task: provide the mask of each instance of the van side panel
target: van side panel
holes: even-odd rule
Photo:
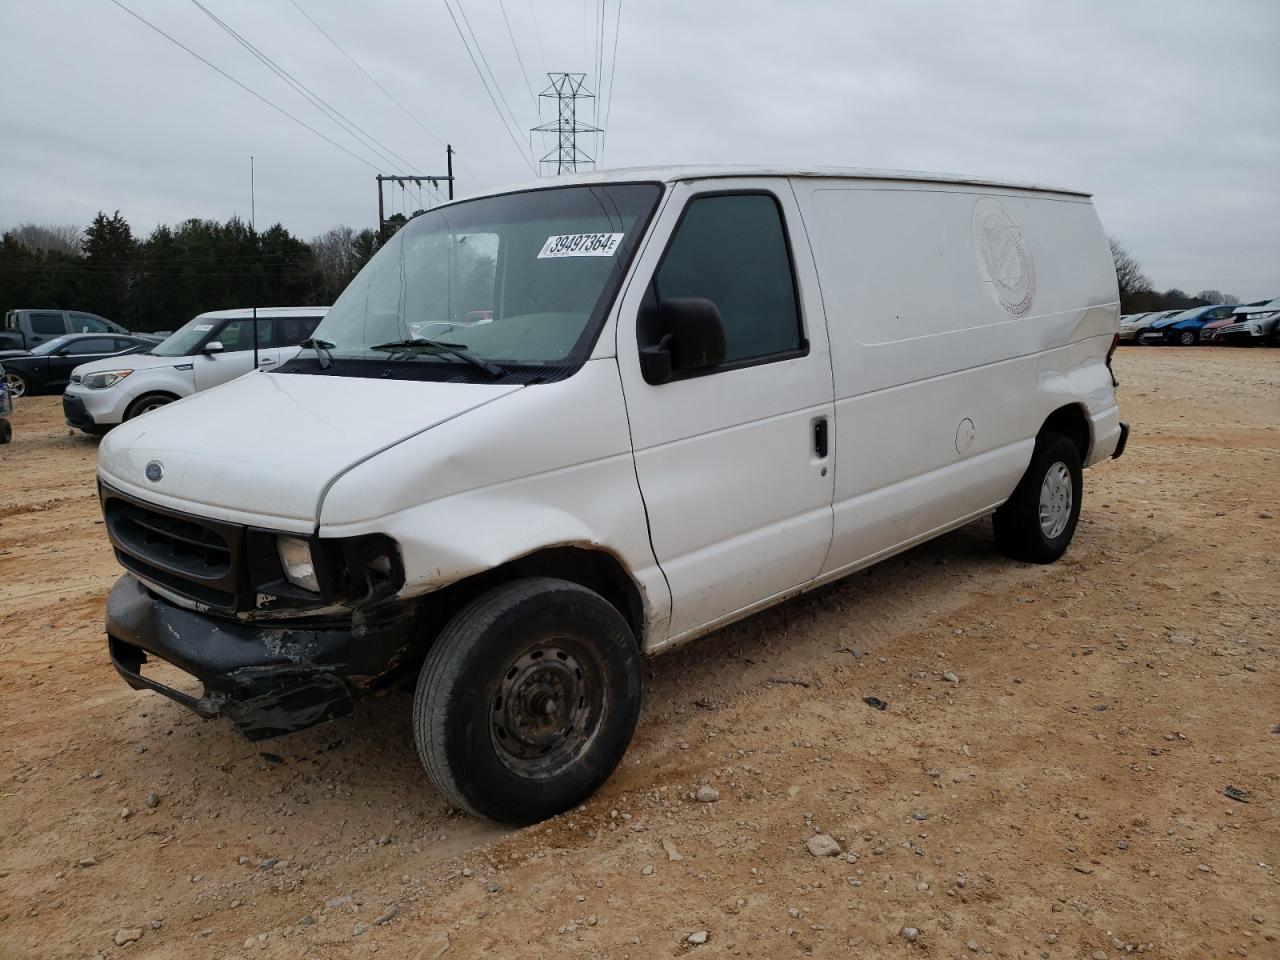
[[[795,180],[795,185],[812,241],[829,329],[836,396],[836,453],[835,532],[824,574],[855,566],[965,518],[990,511],[1008,498],[1030,459],[1036,433],[1053,409],[1072,403],[1082,404],[1096,431],[1093,453],[1114,448],[1115,402],[1105,358],[1118,322],[1118,297],[1109,248],[1091,203],[1083,199],[1008,190],[848,181]]]

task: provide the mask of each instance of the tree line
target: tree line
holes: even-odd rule
[[[1176,309],[1183,310],[1201,306],[1223,304],[1240,304],[1240,297],[1214,289],[1206,289],[1192,295],[1177,288],[1172,288],[1162,292],[1156,291],[1142,269],[1139,262],[1117,238],[1110,238],[1110,246],[1116,270],[1122,315]]]
[[[172,330],[200,312],[231,307],[331,304],[378,247],[375,231],[339,226],[304,242],[278,223],[260,232],[235,216],[224,223],[193,218],[175,226],[160,225],[141,240],[118,210],[110,216],[100,211],[86,229],[65,225],[21,224],[0,234],[0,316],[8,309],[30,307],[77,309],[97,313],[137,331]],[[1220,303],[1240,303],[1239,298],[1211,288],[1192,295],[1176,288],[1156,292],[1136,258],[1114,237],[1110,241],[1124,314]],[[406,219],[398,214],[391,219],[401,224]]]
[[[63,225],[22,224],[0,234],[0,313],[13,308],[65,308],[95,312],[136,331],[173,330],[200,312],[231,307],[331,304],[378,247],[375,231],[337,226],[307,242],[293,235],[279,223],[259,232],[236,216],[224,223],[193,218],[177,225],[159,225],[146,238],[138,239],[127,220],[117,211],[110,216],[100,211],[86,229]]]

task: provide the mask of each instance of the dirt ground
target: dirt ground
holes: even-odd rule
[[[408,694],[397,691],[335,724],[253,746],[220,721],[203,722],[163,697],[128,690],[106,660],[103,599],[118,572],[101,526],[93,485],[95,442],[63,427],[57,397],[18,400],[14,444],[0,448],[0,947],[3,957],[439,957],[1036,957],[1043,958],[1280,956],[1280,349],[1128,349],[1116,357],[1123,411],[1134,431],[1126,456],[1087,471],[1083,519],[1067,557],[1047,568],[1009,562],[994,553],[986,520],[653,661],[638,737],[612,780],[581,809],[529,829],[507,830],[450,810],[425,779],[412,746]],[[836,837],[843,854],[818,859],[805,843],[819,831]],[[703,783],[719,791],[714,803],[693,799]]]

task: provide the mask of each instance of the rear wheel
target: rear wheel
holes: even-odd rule
[[[141,396],[130,404],[125,413],[124,419],[128,420],[159,408],[172,402],[174,398],[161,394],[150,394]]]
[[[415,694],[413,721],[416,744],[429,778],[452,803],[478,815],[508,823],[531,824],[569,809],[590,795],[608,778],[628,746],[637,723],[643,686],[642,661],[637,640],[618,611],[598,594],[571,582],[549,578],[528,578],[499,586],[463,608],[446,626],[425,657]]]
[[[7,444],[11,442],[12,438],[12,429],[8,420],[0,417],[0,444]]]
[[[3,381],[11,397],[17,398],[27,395],[30,389],[30,384],[26,377],[15,371],[6,371],[3,377]]]
[[[1178,337],[1178,344],[1185,346],[1191,346],[1196,344],[1198,339],[1197,331],[1191,329],[1180,331]]]
[[[1030,464],[1010,499],[997,510],[992,520],[997,546],[1010,558],[1037,563],[1051,563],[1060,558],[1069,545],[1078,521],[1082,496],[1082,470],[1079,451],[1070,439],[1056,432],[1045,432],[1038,437]]]

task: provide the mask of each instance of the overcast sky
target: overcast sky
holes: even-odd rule
[[[1127,244],[1158,288],[1221,289],[1249,300],[1280,295],[1280,3],[1275,0],[1107,0],[1103,2],[925,2],[630,0],[623,2],[612,97],[608,94],[618,0],[607,0],[603,62],[609,122],[603,165],[718,162],[906,168],[1024,179],[1092,191],[1106,229]],[[277,113],[106,0],[0,0],[0,227],[26,221],[86,223],[98,209],[121,211],[143,235],[159,222],[249,214],[249,155],[256,156],[257,224],[279,222],[307,238],[338,222],[361,228],[376,223],[375,172],[394,172],[263,66],[188,0],[120,0],[256,91],[364,158],[367,166]],[[496,0],[453,0],[466,14],[519,126],[519,150],[500,122],[442,0],[296,0],[300,5],[427,128],[459,150],[459,190],[463,193],[530,177],[527,128],[540,122]],[[201,0],[211,11],[385,146],[426,173],[443,170],[443,147],[366,78],[287,0]],[[597,93],[595,0],[503,0],[534,93],[546,86],[546,70],[582,70]]]

